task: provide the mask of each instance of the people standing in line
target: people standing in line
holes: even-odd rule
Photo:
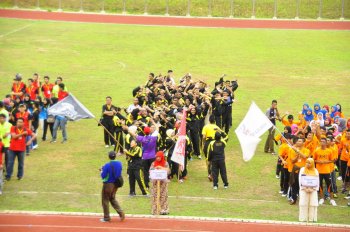
[[[6,175],[6,179],[8,182],[11,178],[15,161],[16,156],[18,160],[18,169],[17,176],[18,180],[22,180],[24,173],[24,160],[26,148],[26,146],[29,146],[36,137],[36,136],[31,130],[26,128],[24,125],[24,119],[22,118],[18,118],[16,124],[16,126],[12,126],[11,129],[11,139],[9,151],[8,156],[8,165],[6,169],[7,171]],[[31,136],[31,139],[27,140],[27,136]]]
[[[102,193],[102,204],[104,215],[105,216],[99,220],[102,222],[107,222],[111,221],[110,213],[109,208],[110,203],[120,216],[120,220],[123,221],[125,220],[125,214],[117,200],[115,198],[116,193],[118,189],[115,184],[116,180],[122,175],[122,163],[116,159],[116,152],[112,151],[108,153],[108,155],[110,160],[111,161],[107,163],[100,169],[101,173],[101,177],[103,182]]]
[[[113,137],[111,136],[114,135],[114,123],[113,119],[115,114],[116,114],[116,108],[112,103],[112,97],[108,96],[106,98],[106,104],[102,106],[102,120],[101,122],[103,126],[104,126],[106,130],[104,130],[104,139],[105,147],[107,148],[110,146],[115,146],[115,142]]]
[[[227,189],[228,187],[228,183],[226,169],[225,156],[225,152],[226,142],[221,139],[221,133],[216,131],[215,136],[215,140],[210,142],[209,146],[208,147],[208,161],[211,162],[213,181],[213,189],[216,190],[218,189],[218,181],[219,171],[224,184],[224,188]]]
[[[273,100],[272,103],[271,107],[266,111],[266,115],[274,126],[272,127],[268,130],[269,132],[267,139],[265,143],[265,147],[264,152],[267,153],[275,154],[274,145],[275,130],[276,120],[281,120],[279,112],[277,108],[277,100]]]
[[[306,161],[305,167],[302,167],[299,172],[299,185],[300,189],[299,194],[299,222],[317,222],[317,218],[318,198],[317,192],[319,189],[319,174],[315,166],[314,160],[312,158],[308,158]],[[316,177],[316,184],[313,186],[303,186],[302,179],[304,177],[309,177],[307,176]]]
[[[0,141],[2,141],[3,145],[2,150],[3,156],[5,160],[5,169],[7,168],[8,160],[8,151],[10,146],[11,134],[11,130],[12,124],[6,121],[6,115],[1,113],[0,116]]]
[[[160,181],[160,191],[159,189],[160,197],[159,201],[160,207],[160,214],[163,215],[167,215],[169,214],[168,193],[168,179],[166,179]],[[169,163],[165,160],[164,154],[161,150],[156,153],[156,157],[155,159],[152,163],[150,167],[150,170],[166,170],[169,176],[170,173]],[[152,183],[151,202],[152,208],[151,213],[154,215],[158,214],[157,213],[157,181],[153,180]]]

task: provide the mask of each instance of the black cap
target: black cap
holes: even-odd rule
[[[116,157],[116,152],[114,151],[110,151],[108,154],[109,158],[111,159],[115,159]]]
[[[12,80],[21,81],[22,79],[22,75],[18,73],[17,73],[14,79]]]

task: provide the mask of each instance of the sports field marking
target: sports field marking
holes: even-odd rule
[[[2,224],[0,227],[9,228],[9,227],[14,228],[12,227],[19,228],[44,228],[53,229],[51,228],[60,229],[72,229],[72,228],[76,229],[93,230],[97,229],[102,230],[114,230],[138,231],[142,230],[143,231],[165,231],[184,232],[213,232],[215,231],[195,230],[186,230],[166,229],[165,228],[159,229],[137,228],[119,227],[109,227],[79,226],[69,226],[49,225],[24,225],[6,224]]]
[[[118,61],[116,63],[120,65],[122,67],[122,71],[126,68],[126,64],[122,62]]]
[[[24,26],[17,29],[11,31],[1,35],[0,34],[0,38],[2,38],[11,34],[18,32],[27,28],[31,26],[32,26],[32,24],[28,24]]]
[[[171,221],[168,223],[174,222],[174,220],[184,222],[189,222],[204,223],[208,222],[223,223],[231,222],[232,223],[246,223],[244,224],[258,223],[264,225],[269,225],[274,224],[287,227],[293,226],[297,226],[301,228],[318,227],[322,228],[326,227],[331,229],[333,231],[346,228],[350,229],[350,225],[342,224],[311,223],[302,222],[294,221],[279,221],[271,220],[249,219],[225,218],[203,217],[179,216],[164,216],[144,215],[140,215],[126,214],[127,220],[133,220],[162,221]],[[16,217],[21,217],[24,215],[29,215],[50,217],[54,218],[61,217],[70,217],[83,218],[100,217],[104,215],[101,213],[69,212],[45,211],[14,211],[8,210],[6,211],[0,211],[0,214],[9,215]],[[111,214],[112,217],[118,217],[119,215],[115,214]]]
[[[169,198],[186,199],[199,200],[214,201],[218,200],[223,201],[248,201],[259,202],[274,203],[278,203],[278,201],[269,200],[257,199],[253,199],[233,198],[224,198],[208,197],[204,197],[184,196],[168,196]],[[100,194],[87,194],[76,192],[47,192],[27,191],[20,191],[16,192],[4,191],[4,193],[25,194],[34,194],[32,195],[39,194],[51,194],[70,195],[83,195],[100,196]],[[117,195],[117,197],[129,197],[129,195]],[[144,198],[144,196],[138,195],[134,197],[139,197]]]

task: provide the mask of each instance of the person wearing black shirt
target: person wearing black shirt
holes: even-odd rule
[[[266,111],[266,115],[272,123],[275,126],[276,124],[276,119],[280,121],[281,120],[277,107],[277,100],[273,100],[272,103],[271,107]],[[275,128],[276,127],[271,127],[269,130],[269,134],[266,141],[264,150],[266,154],[267,153],[275,154],[274,145],[274,138],[275,132]]]
[[[114,146],[115,144],[114,139],[110,134],[114,135],[114,125],[113,118],[116,113],[116,108],[113,104],[112,106],[112,97],[108,96],[106,98],[106,104],[102,106],[102,124],[108,131],[108,132],[104,130],[104,137],[105,147]]]

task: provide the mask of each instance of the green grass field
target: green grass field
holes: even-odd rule
[[[169,14],[175,16],[185,16],[188,12],[188,2],[190,2],[190,16],[207,16],[210,14],[215,17],[229,17],[231,14],[235,17],[242,18],[250,18],[253,13],[253,5],[252,0],[233,0],[232,13],[231,12],[231,0],[169,0]],[[149,14],[158,15],[164,15],[166,11],[167,0],[125,0],[125,9],[128,14],[143,14],[146,10]],[[122,13],[124,8],[123,4],[123,0],[82,0],[82,7],[84,11],[93,12],[99,12],[103,9],[109,13]],[[55,11],[59,8],[59,0],[0,0],[0,7],[12,7],[16,5],[21,8],[37,8],[38,6],[43,9]],[[318,18],[320,9],[320,0],[299,0],[299,17],[305,19],[314,19]],[[321,15],[323,19],[339,19],[342,14],[342,0],[322,0]],[[296,17],[297,7],[297,0],[277,0],[277,18],[287,18],[291,19]],[[255,16],[259,18],[272,18],[274,15],[274,8],[275,0],[255,0]],[[81,7],[81,0],[62,0],[61,7],[64,11],[79,11]],[[344,0],[344,18],[350,19],[350,0]]]
[[[196,78],[214,83],[223,72],[233,79],[237,78],[240,85],[233,111],[234,119],[226,154],[230,189],[214,191],[206,178],[205,161],[195,160],[189,163],[189,180],[182,184],[171,182],[169,191],[170,199],[171,214],[176,215],[247,218],[296,221],[298,217],[298,207],[289,205],[278,193],[279,187],[275,174],[276,157],[262,153],[264,138],[254,158],[246,164],[242,159],[241,150],[233,132],[253,100],[265,111],[273,99],[278,99],[280,112],[290,111],[295,114],[300,111],[303,102],[327,104],[331,105],[340,102],[346,115],[350,117],[350,94],[347,88],[350,83],[350,31],[278,30],[254,29],[219,29],[136,26],[35,21],[0,19],[0,30],[2,35],[26,26],[22,30],[0,37],[0,97],[8,93],[15,73],[20,72],[28,79],[35,72],[53,77],[61,76],[71,92],[98,117],[106,95],[112,95],[116,106],[128,106],[132,100],[131,90],[136,86],[145,83],[148,73],[152,71],[158,73],[172,68],[178,78],[189,71]],[[0,210],[31,210],[101,212],[99,193],[101,186],[98,168],[107,161],[101,129],[94,120],[82,120],[68,124],[68,144],[41,142],[39,149],[26,158],[25,177],[21,182],[14,179],[5,185],[5,194],[0,197]],[[341,194],[336,208],[325,204],[319,208],[319,222],[348,224],[350,212]],[[127,213],[150,214],[150,200],[146,198],[129,198],[121,195],[120,200]],[[180,196],[213,197],[218,199],[189,199]],[[128,195],[128,183],[118,194]],[[58,194],[66,191],[73,194]],[[119,62],[126,64],[124,69]]]

